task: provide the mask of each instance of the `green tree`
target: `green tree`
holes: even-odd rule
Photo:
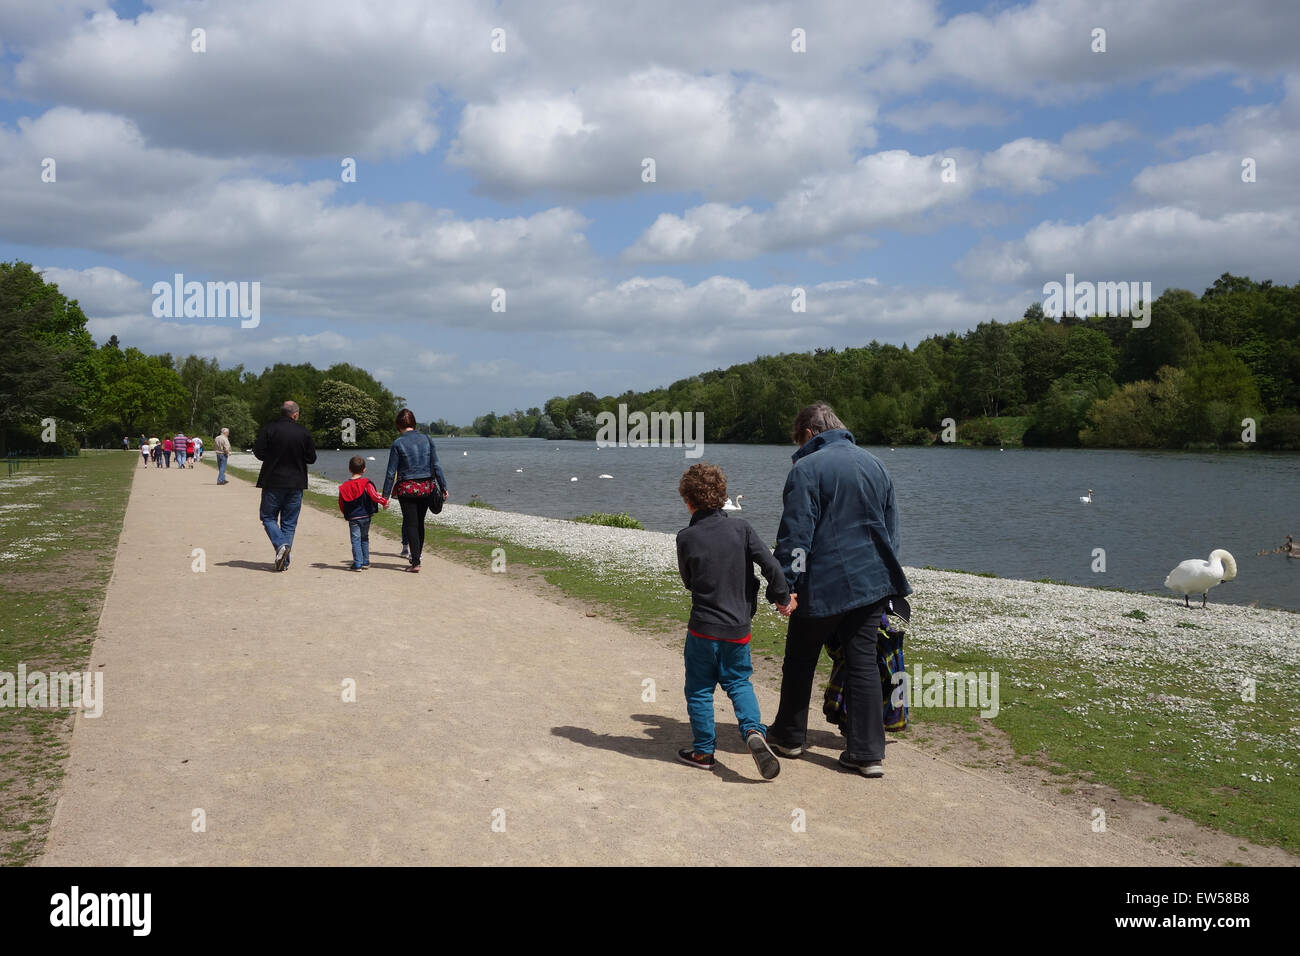
[[[212,402],[212,424],[207,431],[214,437],[220,433],[221,428],[229,428],[232,448],[251,447],[256,437],[258,426],[251,413],[247,402],[232,395],[218,395]]]
[[[1245,417],[1260,418],[1262,413],[1260,396],[1249,367],[1225,345],[1216,343],[1205,350],[1187,372],[1182,382],[1182,395],[1187,407],[1184,430],[1181,436],[1185,441],[1223,443],[1240,441],[1241,422]]]
[[[1151,324],[1145,328],[1130,328],[1123,341],[1116,380],[1122,382],[1154,379],[1159,369],[1165,365],[1183,369],[1193,361],[1200,348],[1200,342],[1191,322],[1186,316],[1195,314],[1199,303],[1193,295],[1185,290],[1168,290],[1152,303]]]
[[[979,411],[986,417],[996,417],[1023,399],[1023,383],[1020,362],[1015,353],[1007,326],[992,320],[979,325],[973,333],[969,334],[960,373],[960,378],[966,390],[973,398]]]
[[[374,429],[378,421],[378,409],[374,400],[359,388],[342,381],[327,379],[321,383],[315,397],[315,407],[311,421],[314,440],[320,447],[341,446],[358,447],[358,441],[347,442],[342,439],[343,421],[350,419],[355,423],[355,431],[358,438]]]
[[[1156,381],[1141,381],[1125,385],[1107,398],[1097,401],[1087,415],[1088,424],[1080,434],[1081,443],[1088,447],[1142,448],[1175,447],[1183,434],[1186,409],[1182,388],[1185,372],[1167,365],[1159,371]]]
[[[1085,325],[1072,328],[1068,331],[1064,350],[1061,357],[1061,368],[1063,374],[1081,382],[1092,382],[1099,378],[1110,378],[1117,369],[1117,357],[1109,339],[1102,331]]]
[[[0,263],[0,452],[5,451],[8,434],[25,425],[34,426],[46,417],[60,421],[59,431],[82,429],[92,416],[87,404],[95,400],[98,389],[98,364],[93,341],[85,329],[85,318],[75,301],[67,300],[53,283],[47,283],[27,262]]]
[[[128,435],[142,430],[151,435],[162,435],[181,423],[188,394],[175,371],[163,356],[149,356],[134,348],[127,348],[120,364],[115,365],[103,389],[100,403],[105,412],[122,425]]]
[[[1073,378],[1064,378],[1053,383],[1044,398],[1033,407],[1031,421],[1023,436],[1023,443],[1027,446],[1074,447],[1080,445],[1080,433],[1086,424],[1089,410],[1097,401],[1114,391],[1115,386],[1109,379],[1099,378],[1087,383]]]

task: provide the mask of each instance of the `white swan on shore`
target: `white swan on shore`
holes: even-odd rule
[[[1168,574],[1164,582],[1166,587],[1178,593],[1184,594],[1186,607],[1190,607],[1189,595],[1193,593],[1201,593],[1203,598],[1203,609],[1206,605],[1208,590],[1222,582],[1233,580],[1237,574],[1237,565],[1232,555],[1227,550],[1217,549],[1209,554],[1209,560],[1191,559],[1182,562]]]
[[[722,510],[731,511],[738,511],[743,510],[739,503],[742,498],[743,500],[744,494],[736,496],[735,503],[729,496],[722,507]]]
[[[1079,501],[1083,503],[1088,504],[1092,503],[1093,490],[1089,489],[1086,497],[1080,496]]]

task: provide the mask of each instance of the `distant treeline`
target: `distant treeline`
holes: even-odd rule
[[[943,439],[945,418],[956,421],[958,441],[995,446],[1002,442],[1061,447],[1168,448],[1235,447],[1252,436],[1262,449],[1300,449],[1300,285],[1280,286],[1225,274],[1199,297],[1185,290],[1168,290],[1152,303],[1149,328],[1134,328],[1131,318],[1107,316],[1048,318],[1036,303],[1015,323],[984,322],[966,333],[931,336],[912,348],[880,344],[769,356],[680,380],[665,388],[599,398],[591,392],[550,399],[543,408],[480,416],[471,427],[476,435],[593,439],[597,414],[626,403],[630,410],[704,412],[706,442],[786,443],[797,409],[814,401],[827,401],[862,443],[929,444]]]
[[[84,312],[24,262],[0,263],[0,455],[6,450],[49,450],[52,443],[71,453],[82,445],[119,447],[124,434],[134,442],[142,434],[161,437],[179,431],[209,437],[228,426],[234,447],[251,446],[259,425],[275,418],[284,399],[293,399],[302,407],[301,421],[310,428],[320,447],[343,446],[343,419],[355,421],[356,445],[381,448],[395,438],[394,417],[404,403],[365,370],[343,363],[321,371],[309,364],[278,364],[257,374],[238,366],[222,369],[217,361],[196,356],[148,355],[136,348],[122,348],[116,335],[98,347],[87,330]],[[54,443],[45,441],[47,419],[55,419]]]

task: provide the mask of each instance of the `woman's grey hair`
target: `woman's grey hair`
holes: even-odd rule
[[[799,436],[806,430],[810,431],[814,436],[825,431],[846,428],[828,404],[819,402],[804,407],[798,414],[794,424],[792,436],[795,441],[799,441]]]

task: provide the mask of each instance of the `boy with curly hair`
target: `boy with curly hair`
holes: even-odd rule
[[[751,680],[750,625],[756,609],[759,583],[752,566],[757,562],[769,584],[765,596],[785,613],[792,611],[794,600],[779,564],[748,522],[721,509],[727,498],[726,476],[718,466],[700,462],[690,467],[680,479],[679,492],[691,516],[690,525],[677,533],[678,562],[682,580],[693,596],[685,647],[685,695],[694,739],[692,747],[679,750],[678,759],[691,766],[712,771],[715,765],[714,692],[719,684],[730,698],[738,720],[740,732],[764,779],[776,778],[781,766],[767,742]]]

